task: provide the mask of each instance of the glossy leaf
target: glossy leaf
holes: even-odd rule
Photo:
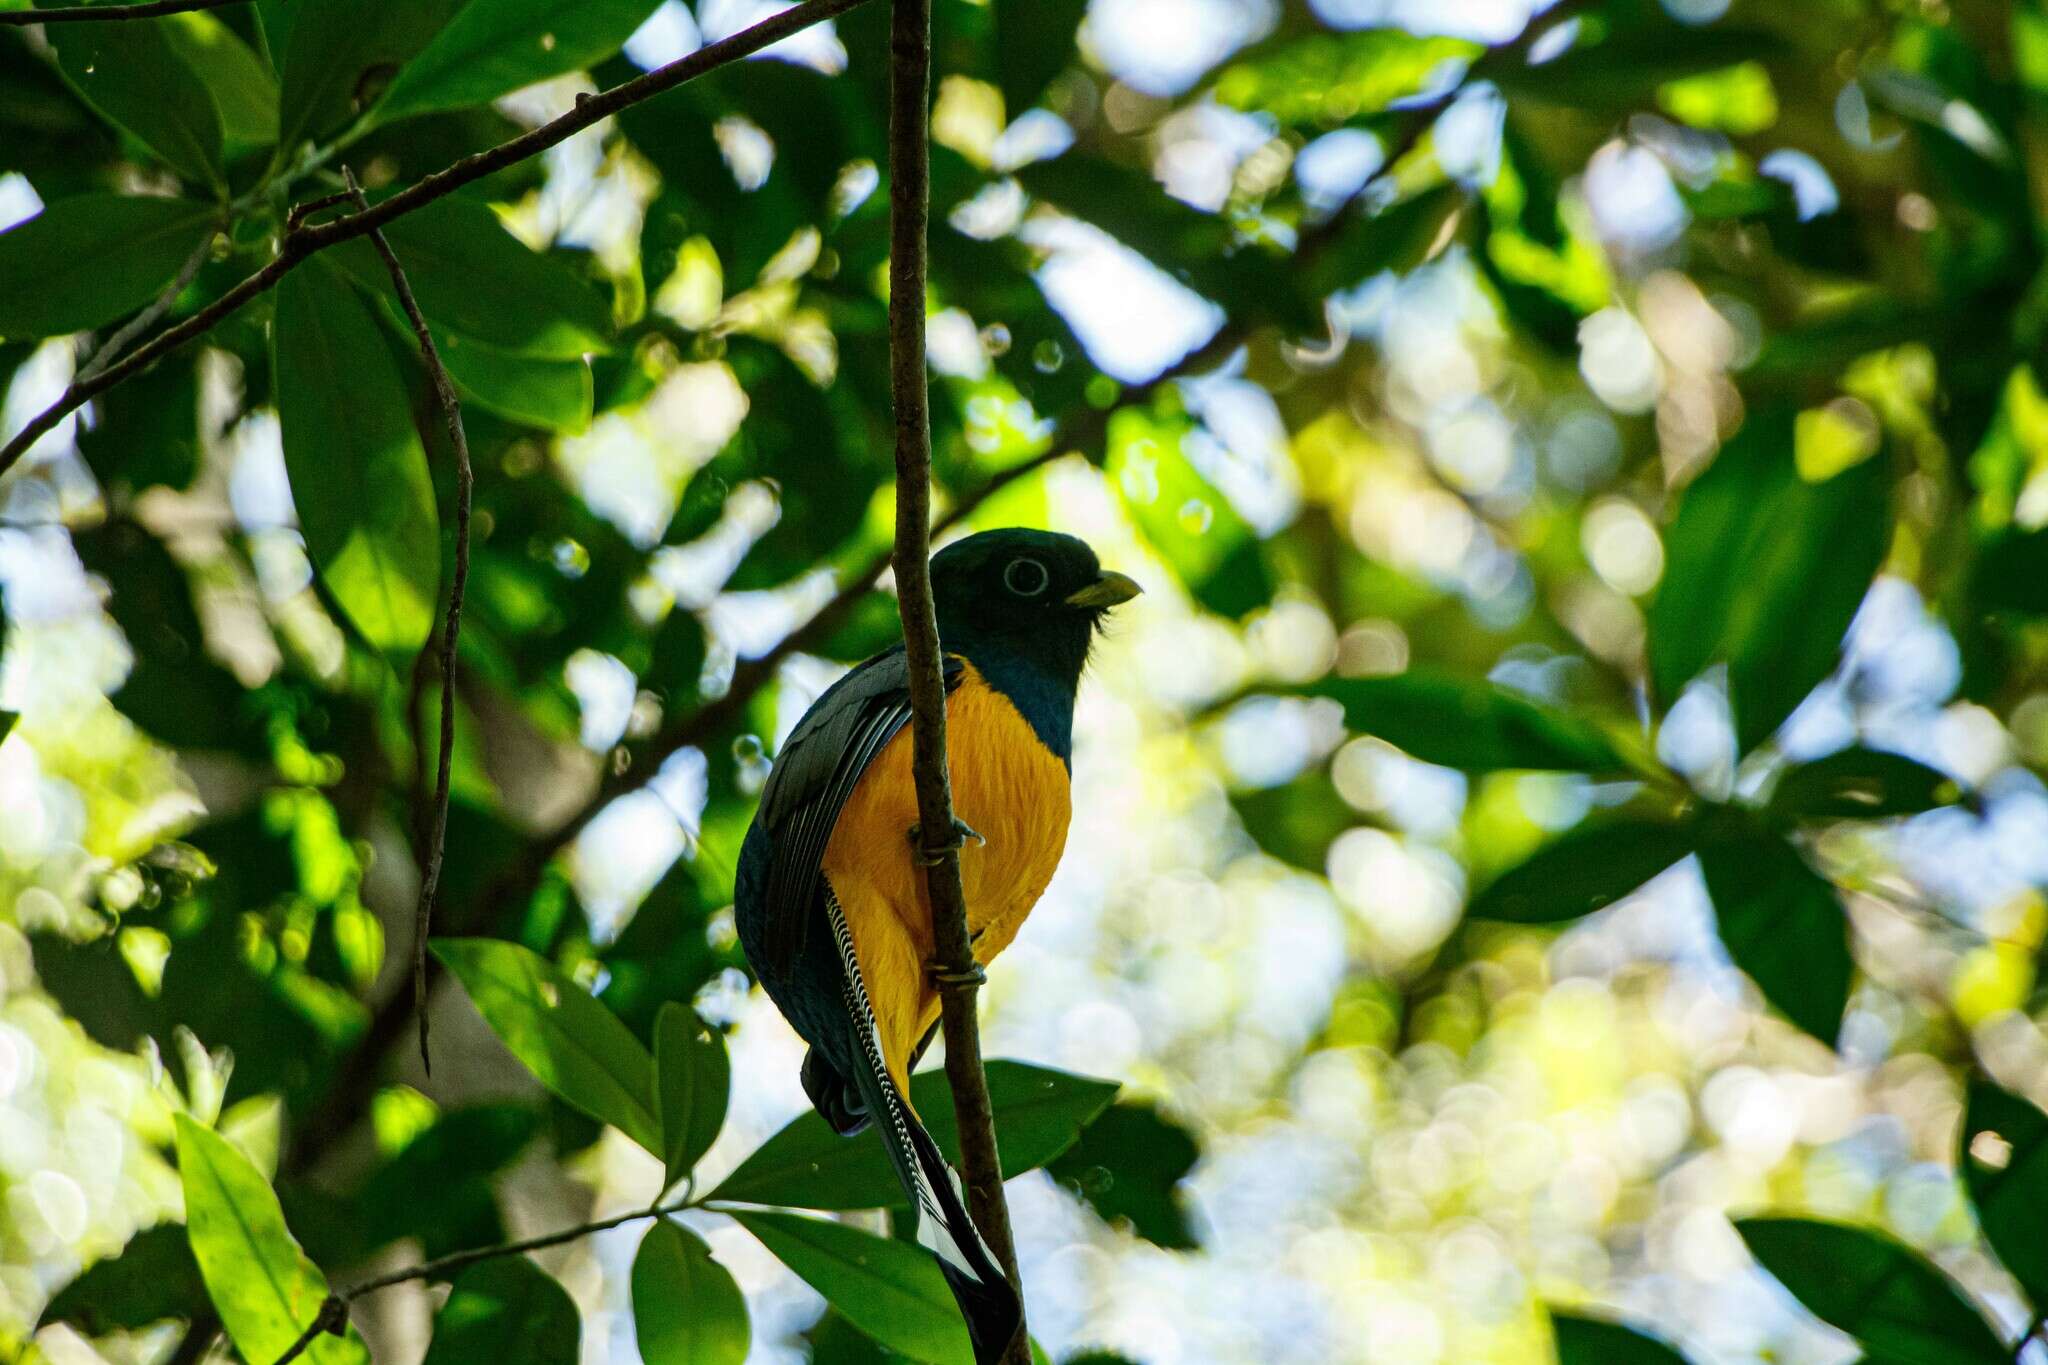
[[[1666,534],[1667,571],[1649,612],[1649,661],[1656,690],[1667,702],[1710,663],[1725,662],[1739,745],[1745,752],[1767,738],[1837,665],[1844,636],[1885,554],[1891,529],[1880,458],[1869,459],[1819,484],[1804,482],[1793,465],[1793,415],[1781,411],[1754,413],[1709,468],[1682,493],[1677,517]]]
[[[103,1336],[119,1331],[137,1331],[163,1320],[188,1316],[206,1292],[184,1228],[176,1224],[162,1224],[137,1233],[119,1252],[94,1263],[51,1298],[42,1315],[42,1322],[69,1322],[88,1336]]]
[[[1471,900],[1467,913],[1474,918],[1526,923],[1551,923],[1575,918],[1615,903],[1695,850],[1694,833],[1682,826],[1643,820],[1621,820],[1579,827],[1544,846],[1524,862],[1506,871]]]
[[[881,1238],[838,1223],[780,1212],[736,1210],[732,1216],[860,1330],[887,1348],[932,1365],[970,1365],[974,1358],[965,1326],[933,1256],[913,1243]]]
[[[1685,1357],[1667,1344],[1641,1331],[1604,1318],[1568,1313],[1553,1309],[1550,1314],[1559,1365],[1686,1365]]]
[[[872,1131],[852,1139],[842,1138],[815,1112],[806,1112],[767,1141],[726,1178],[709,1198],[825,1210],[845,1210],[890,1207],[904,1202],[902,1187],[878,1137]],[[986,1067],[1006,1179],[1050,1162],[1073,1145],[1083,1129],[1107,1109],[1118,1088],[1114,1083],[998,1059]],[[950,1091],[942,1070],[912,1076],[911,1100],[949,1161],[958,1162],[958,1142]]]
[[[1772,792],[1769,809],[1776,816],[1799,819],[1875,819],[1918,813],[1957,801],[1962,795],[1955,781],[1937,769],[1900,754],[1854,746],[1788,770]]]
[[[1876,1232],[1841,1224],[1788,1218],[1740,1219],[1734,1226],[1758,1261],[1814,1315],[1854,1337],[1873,1357],[1898,1365],[1964,1365],[1968,1362],[2006,1363],[2011,1356],[1979,1313],[1941,1271],[1910,1249]]]
[[[2048,1205],[2048,1117],[2035,1104],[1980,1077],[1970,1082],[1957,1162],[1986,1240],[2035,1305],[2048,1304],[2048,1241],[2041,1236],[2041,1213]]]
[[[455,974],[488,1024],[516,1057],[559,1098],[590,1117],[617,1127],[650,1152],[661,1152],[661,1129],[654,1107],[653,1058],[606,1008],[545,960],[516,943],[482,939],[442,939],[432,945],[435,955]]]
[[[451,1294],[435,1316],[433,1333],[423,1365],[553,1365],[578,1359],[582,1324],[575,1304],[560,1282],[522,1255],[486,1261],[465,1270],[454,1281]]]
[[[1076,1143],[1047,1166],[1048,1173],[1080,1195],[1104,1219],[1113,1224],[1126,1220],[1137,1235],[1168,1250],[1193,1250],[1196,1244],[1176,1187],[1188,1176],[1200,1154],[1192,1134],[1163,1116],[1155,1105],[1147,1103],[1113,1104],[1084,1131]]]
[[[463,401],[527,426],[564,434],[578,434],[588,429],[593,409],[593,381],[589,363],[580,357],[566,360],[536,359],[499,350],[458,334],[435,328],[435,340],[445,365]]]
[[[365,638],[380,648],[408,653],[419,648],[434,627],[441,563],[438,518],[422,440],[412,420],[410,390],[368,304],[344,278],[317,259],[283,277],[276,291],[274,362],[285,462],[308,552],[338,601]]]
[[[658,1111],[662,1127],[662,1150],[667,1183],[672,1185],[685,1178],[716,1139],[725,1118],[730,1082],[730,1067],[723,1036],[706,1025],[691,1007],[673,1001],[663,1007],[656,1019],[654,1054]]]
[[[170,34],[182,17],[58,25],[47,31],[65,78],[88,104],[151,151],[182,178],[197,185],[222,187],[223,128],[220,111],[199,75],[181,58]]]
[[[170,282],[211,228],[218,210],[189,200],[107,194],[85,194],[55,201],[34,217],[0,234],[0,336],[19,338],[59,335],[100,326],[146,305]]]
[[[742,1365],[750,1348],[751,1326],[746,1301],[729,1272],[711,1256],[709,1247],[691,1230],[665,1217],[657,1219],[638,1247],[631,1273],[633,1314],[639,1352],[646,1365]]]
[[[1597,728],[1574,716],[1492,683],[1428,669],[1417,669],[1395,676],[1328,680],[1303,689],[1309,695],[1331,698],[1343,704],[1347,727],[1384,739],[1419,760],[1472,772],[1513,769],[1613,772],[1624,768],[1620,756]]]
[[[1847,921],[1832,885],[1813,871],[1794,848],[1773,834],[1708,842],[1698,854],[1715,912],[1720,936],[1733,962],[1753,980],[1769,1002],[1801,1029],[1833,1046],[1846,1005],[1853,973]]]
[[[375,111],[376,120],[387,123],[416,114],[480,104],[545,79],[592,66],[618,50],[660,0],[585,0],[565,7],[554,0],[470,0],[424,49],[400,69]]]
[[[271,1361],[282,1355],[320,1312],[328,1294],[328,1283],[292,1238],[268,1181],[232,1143],[181,1114],[176,1118],[176,1144],[191,1246],[211,1299],[237,1349],[247,1361]],[[368,1352],[352,1327],[344,1337],[321,1334],[301,1357],[318,1365],[354,1365],[368,1360]]]
[[[597,293],[560,262],[533,251],[511,235],[487,205],[462,196],[448,196],[402,217],[384,229],[426,317],[443,329],[512,355],[555,360],[579,360],[588,353],[606,350],[611,327],[609,308]],[[369,242],[358,239],[335,248],[331,255],[359,285],[395,300],[395,292],[387,269]]]

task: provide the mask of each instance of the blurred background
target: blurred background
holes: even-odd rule
[[[1826,1365],[1858,1354],[1754,1265],[1730,1217],[1771,1210],[1876,1226],[1932,1258],[2017,1340],[2033,1312],[1984,1244],[1956,1171],[1966,1075],[2048,1101],[2039,961],[2048,922],[2048,551],[2048,407],[2034,369],[2043,328],[2038,217],[2048,166],[2048,16],[2031,0],[1567,0],[1105,0],[1044,6],[938,0],[931,333],[941,507],[973,506],[946,534],[1019,522],[1074,532],[1146,587],[1097,648],[1078,711],[1073,830],[1058,878],[984,992],[985,1052],[1118,1080],[1147,1169],[1116,1174],[1082,1154],[1010,1185],[1033,1334],[1061,1361],[1096,1349],[1144,1363],[1549,1361],[1545,1302],[1621,1313],[1707,1362]],[[452,988],[436,991],[433,1077],[409,1044],[414,693],[343,627],[299,531],[258,312],[53,431],[0,487],[1,704],[21,717],[0,751],[0,1333],[13,1360],[148,1362],[186,1349],[187,1329],[38,1322],[77,1272],[181,1212],[170,1115],[209,1117],[274,1169],[293,1228],[319,1261],[389,1268],[451,1236],[524,1235],[651,1202],[659,1163],[543,1096]],[[896,629],[888,584],[860,590],[891,518],[882,304],[881,7],[871,7],[577,137],[477,187],[515,237],[582,277],[615,339],[469,405],[479,509],[442,932],[513,937],[553,957],[644,1035],[659,1002],[683,998],[730,1031],[733,1116],[699,1175],[712,1182],[803,1108],[799,1042],[749,980],[729,913],[732,859],[778,742],[821,689]],[[1763,810],[1786,769],[1853,746],[1908,756],[1948,779],[1941,798],[1797,820],[1788,837],[1846,915],[1852,970],[1837,1028],[1789,1020],[1802,963],[1766,997],[1731,957],[1697,857],[1590,875],[1592,912],[1526,925],[1466,914],[1486,886],[1574,827],[1644,811]],[[760,0],[667,0],[597,69],[364,135],[350,155],[373,187],[394,187],[769,13]],[[164,178],[55,79],[40,31],[0,30],[0,227],[91,184],[147,193]],[[1623,755],[1619,770],[1458,757],[1457,725],[1389,739],[1331,681],[1439,676],[1539,703]],[[710,1213],[689,1216],[748,1295],[758,1362],[880,1359],[741,1229]],[[365,1193],[439,1117],[481,1106],[516,1114],[491,1173],[451,1178],[410,1224]],[[582,1308],[586,1364],[637,1361],[627,1283],[641,1222],[542,1256]],[[1711,624],[1684,601],[1757,598],[1800,643],[1758,666],[1795,695],[1753,729],[1713,638],[1656,650]],[[54,399],[85,352],[65,337],[0,343],[7,433]],[[1748,433],[1765,448],[1724,522],[1674,533],[1688,490]],[[379,1359],[417,1359],[435,1297],[407,1286],[357,1308]],[[226,237],[180,310],[246,273],[264,238]],[[1795,514],[1807,491],[1863,478],[1872,491],[1844,521]]]

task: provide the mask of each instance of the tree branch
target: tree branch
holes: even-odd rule
[[[220,229],[209,228],[173,278],[153,300],[104,342],[77,372],[77,379],[89,379],[109,367],[134,340],[167,313],[198,272],[212,251],[214,239]]]
[[[451,380],[398,257],[381,230],[372,229],[369,236],[386,267],[403,310],[410,323],[448,433],[457,471],[455,557],[449,598],[440,638],[440,715],[437,772],[431,815],[426,819],[425,859],[415,916],[413,955],[414,1009],[418,1022],[418,1040],[423,1067],[431,1074],[427,1001],[427,948],[432,915],[444,860],[450,796],[455,719],[455,674],[463,605],[469,568],[473,472],[460,405]],[[369,206],[350,168],[341,168],[348,193],[360,213]]]
[[[889,324],[891,388],[895,413],[896,522],[893,556],[912,710],[913,771],[937,966],[941,987],[945,1061],[959,1134],[970,1211],[1019,1298],[1021,1320],[1002,1359],[1029,1365],[1028,1335],[1021,1316],[1021,1285],[1003,1190],[997,1139],[981,1054],[976,1008],[981,973],[973,953],[948,770],[947,700],[929,568],[931,524],[931,443],[926,349],[927,247],[929,199],[930,0],[892,0],[889,150],[891,217]]]
[[[145,3],[71,6],[42,9],[0,11],[0,27],[25,27],[39,24],[147,19],[171,14],[225,8],[248,0],[149,0]]]
[[[323,224],[298,227],[285,234],[276,257],[192,316],[165,330],[122,360],[95,375],[76,379],[51,406],[35,416],[0,449],[0,475],[4,475],[31,445],[87,401],[195,339],[269,289],[312,254],[369,233],[472,182],[528,158],[607,118],[866,2],[862,0],[809,0],[668,64],[599,93],[581,98],[570,112],[494,147],[461,159],[374,206]]]
[[[347,1330],[347,1308],[358,1298],[398,1284],[424,1280],[448,1280],[473,1265],[561,1245],[638,1220],[665,1217],[692,1206],[686,1198],[669,1204],[639,1209],[530,1238],[464,1250],[371,1277],[349,1287],[330,1293],[313,1321],[303,1330],[299,1338],[276,1360],[275,1365],[288,1365],[302,1355],[323,1332],[339,1335]]]

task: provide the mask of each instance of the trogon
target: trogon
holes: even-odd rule
[[[780,748],[736,867],[735,910],[740,940],[763,988],[809,1045],[801,1080],[816,1109],[844,1136],[877,1125],[909,1199],[919,1242],[934,1252],[966,1320],[978,1362],[995,1361],[1015,1336],[1022,1315],[1014,1292],[966,1212],[961,1186],[909,1102],[908,1076],[940,1017],[924,850],[937,842],[918,838],[905,655],[899,645],[860,664],[817,699]],[[1080,675],[1105,614],[1140,591],[1130,577],[1102,569],[1091,547],[1070,535],[1006,528],[970,536],[940,550],[930,565],[947,692],[948,756],[974,955],[984,965],[1008,945],[1046,887],[1063,851],[1069,823],[1073,709]]]

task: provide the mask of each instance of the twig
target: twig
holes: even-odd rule
[[[130,20],[143,19],[185,12],[209,10],[246,2],[246,0],[148,0],[144,3],[109,5],[87,5],[38,9],[0,11],[0,27],[24,27],[39,24],[73,22]]]
[[[912,710],[913,770],[939,978],[947,1065],[971,1213],[1020,1300],[1020,1323],[1002,1359],[1029,1365],[1028,1336],[1021,1319],[1021,1285],[1009,1223],[976,1015],[979,974],[973,953],[948,771],[947,700],[929,568],[931,524],[931,449],[926,334],[927,237],[929,209],[930,0],[891,0],[889,333],[891,386],[895,418],[896,521],[893,556]]]
[[[348,1307],[359,1297],[406,1282],[449,1279],[475,1264],[550,1248],[642,1219],[666,1217],[690,1206],[686,1200],[643,1208],[531,1238],[465,1250],[377,1275],[329,1294],[315,1318],[274,1365],[290,1365],[324,1332],[338,1335],[346,1330]]]
[[[168,311],[190,283],[211,253],[217,228],[210,226],[168,285],[144,308],[106,340],[79,370],[77,378],[88,379],[105,369],[119,357],[123,350]]]
[[[472,182],[528,158],[607,118],[862,4],[867,0],[809,0],[668,64],[599,93],[580,98],[569,112],[507,142],[461,159],[364,211],[286,233],[275,258],[193,315],[161,333],[127,357],[93,377],[76,379],[50,407],[35,416],[0,449],[0,475],[12,467],[32,444],[83,403],[201,335],[269,289],[312,254],[376,230]]]
[[[424,869],[416,908],[413,953],[414,1006],[423,1068],[431,1075],[427,997],[427,947],[432,914],[444,860],[450,796],[456,706],[454,683],[463,605],[469,568],[473,472],[459,400],[398,257],[381,230],[373,229],[369,235],[388,272],[413,332],[447,429],[458,472],[455,553],[449,600],[440,637],[440,717],[437,772],[432,811],[428,821]],[[369,206],[350,168],[341,168],[347,192],[360,213]]]

